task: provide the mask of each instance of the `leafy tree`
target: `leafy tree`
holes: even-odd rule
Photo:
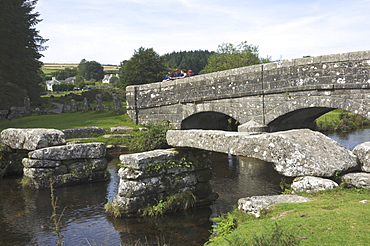
[[[208,58],[213,54],[216,52],[211,52],[207,50],[203,51],[204,50],[198,50],[196,51],[185,51],[175,52],[169,53],[164,55],[165,63],[167,70],[172,70],[176,68],[181,69],[185,69],[189,70],[190,69],[196,74],[197,74],[202,70],[204,69],[208,62]]]
[[[270,58],[260,58],[258,52],[258,46],[253,45],[249,45],[246,41],[242,41],[239,45],[235,46],[229,43],[224,43],[218,46],[217,52],[208,58],[208,63],[204,69],[201,73],[207,73],[219,71],[241,67],[270,62]]]
[[[53,77],[56,77],[57,80],[64,80],[70,77],[72,77],[76,76],[78,72],[77,69],[78,68],[68,68],[68,67],[63,70],[59,70],[55,72],[54,71]]]
[[[43,56],[39,52],[47,49],[43,45],[47,40],[41,37],[35,27],[40,21],[38,12],[33,12],[38,0],[1,0],[0,3],[0,91],[0,104],[2,108],[7,108],[10,106],[23,105],[23,100],[26,95],[34,102],[39,100],[40,93],[44,89],[41,85],[42,79],[40,70],[42,63],[39,59]],[[8,88],[14,88],[11,90]]]
[[[115,85],[119,82],[119,78],[115,76],[112,76],[109,81],[110,84],[114,84]]]
[[[104,77],[104,70],[101,64],[95,61],[87,61],[84,59],[83,59],[78,66],[78,71],[77,75],[81,76],[82,77],[86,80],[93,80],[98,81],[103,79]]]
[[[134,55],[129,60],[121,62],[121,67],[119,72],[120,82],[119,87],[124,89],[126,86],[131,85],[143,84],[157,82],[162,80],[165,74],[166,67],[165,67],[163,58],[151,48],[145,49],[147,48],[140,47],[139,49],[134,51]]]
[[[85,81],[83,77],[79,76],[77,76],[75,82],[75,83],[79,89],[80,87],[81,89],[85,87]]]
[[[60,84],[54,84],[53,87],[53,91],[69,91],[73,90],[74,86],[73,84],[62,83]]]

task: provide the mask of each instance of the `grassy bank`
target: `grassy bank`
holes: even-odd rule
[[[331,111],[317,119],[316,118],[317,130],[322,131],[340,131],[345,132],[368,126],[370,126],[370,121],[365,119],[362,117],[358,115],[341,110],[337,109],[332,111]]]
[[[7,128],[42,128],[59,129],[59,130],[71,128],[93,126],[103,127],[107,130],[106,133],[100,135],[86,136],[80,136],[84,139],[78,139],[82,142],[102,142],[108,145],[125,145],[132,151],[138,152],[152,150],[158,148],[167,148],[168,146],[165,137],[167,130],[171,128],[166,122],[146,125],[147,131],[137,131],[127,132],[127,134],[137,137],[113,138],[107,138],[102,135],[111,133],[109,128],[116,126],[128,126],[138,128],[127,114],[119,111],[89,111],[87,112],[78,112],[58,114],[46,115],[31,116],[9,120],[0,120],[0,131],[1,131]]]
[[[337,189],[311,194],[300,194],[314,200],[310,202],[297,204],[278,204],[273,206],[273,209],[266,210],[259,219],[241,212],[236,209],[232,212],[217,219],[219,226],[214,229],[220,234],[212,239],[210,245],[272,245],[276,246],[281,245],[351,245],[353,246],[368,245],[370,238],[370,225],[369,221],[370,213],[370,190],[350,188],[352,189],[337,188]]]
[[[108,129],[113,126],[125,125],[130,126],[135,126],[134,122],[129,117],[127,114],[122,114],[122,112],[108,111],[89,111],[87,112],[78,112],[58,114],[44,115],[31,116],[25,117],[9,120],[0,120],[0,131],[6,128],[44,128],[63,129],[79,127],[91,126],[95,126],[102,127]]]

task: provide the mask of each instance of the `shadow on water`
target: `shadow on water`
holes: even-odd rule
[[[272,164],[249,158],[240,158],[217,153],[211,153],[211,162],[213,177],[211,183],[215,192],[219,194],[219,198],[214,205],[204,208],[199,208],[185,213],[171,214],[158,218],[113,218],[105,215],[104,205],[112,200],[117,191],[119,180],[117,173],[118,158],[114,159],[110,164],[108,169],[111,175],[111,181],[55,189],[54,193],[58,198],[59,213],[65,208],[61,221],[61,231],[64,236],[65,245],[133,245],[139,242],[143,245],[155,245],[167,243],[169,245],[203,245],[209,237],[212,223],[209,219],[222,213],[229,212],[241,197],[257,195],[271,195],[280,193],[279,184],[282,177],[272,168]],[[38,191],[21,188],[20,183],[20,178],[5,178],[0,181],[0,245],[55,245],[56,241],[53,224],[51,218],[52,210],[49,190]]]

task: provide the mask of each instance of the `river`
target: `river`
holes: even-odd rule
[[[58,198],[58,213],[63,212],[60,223],[61,231],[65,245],[164,245],[203,245],[209,237],[212,226],[211,218],[230,211],[240,197],[258,195],[271,195],[280,193],[279,184],[282,177],[267,163],[251,158],[241,158],[224,154],[212,153],[211,158],[213,178],[211,182],[214,191],[218,193],[220,197],[212,206],[177,214],[173,214],[158,218],[113,218],[105,215],[104,205],[112,200],[117,191],[118,182],[117,169],[118,158],[114,159],[109,165],[108,169],[111,174],[111,181],[55,189],[55,194]],[[0,178],[0,245],[55,245],[57,239],[53,232],[55,227],[51,218],[52,210],[49,190],[38,191],[21,188],[20,183],[21,178]],[[363,129],[347,134],[338,134],[334,133],[327,135],[351,150],[361,142],[370,141],[370,129]]]

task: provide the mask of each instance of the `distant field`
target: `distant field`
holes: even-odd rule
[[[66,68],[75,68],[80,64],[54,64],[56,63],[51,64],[45,63],[42,67],[43,70],[64,70]],[[113,70],[118,72],[119,68],[119,66],[113,65],[102,65],[104,69],[104,71],[111,70],[111,71]]]

